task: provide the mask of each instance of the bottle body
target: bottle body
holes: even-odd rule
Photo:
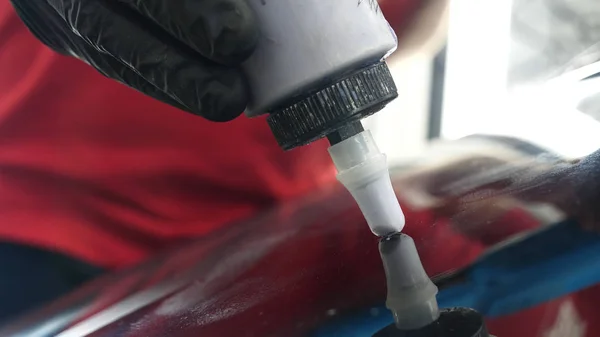
[[[396,37],[375,0],[343,0],[333,1],[311,0],[252,0],[250,3],[257,15],[261,31],[261,37],[257,48],[253,55],[242,65],[251,90],[251,101],[246,112],[250,117],[270,112],[273,108],[308,92],[315,90],[344,73],[378,62],[395,50],[397,43]]]

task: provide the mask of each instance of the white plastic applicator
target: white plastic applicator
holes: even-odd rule
[[[426,273],[422,265],[413,239],[403,233],[380,239],[379,250],[383,263],[387,281],[387,297],[386,306],[392,311],[397,328],[404,330],[412,330],[419,329],[436,321],[440,314],[436,297],[438,290]]]
[[[362,212],[372,232],[376,235],[381,237],[401,232],[405,224],[405,218],[392,186],[385,154],[380,152],[370,132],[366,130],[329,147],[329,153],[338,171],[337,179],[342,183],[353,196]]]

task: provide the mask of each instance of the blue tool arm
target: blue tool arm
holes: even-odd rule
[[[514,313],[569,294],[600,283],[600,234],[583,231],[574,221],[566,221],[523,236],[497,246],[484,255],[461,274],[461,280],[446,288],[441,287],[438,297],[439,307],[453,307],[457,306],[473,308],[488,318]],[[368,310],[334,321],[318,330],[313,336],[369,337],[393,321],[389,312],[384,306]]]
[[[487,317],[491,317],[510,314],[546,302],[591,286],[600,283],[600,235],[584,231],[573,221],[567,221],[543,229],[499,246],[483,256],[469,268],[464,283],[445,289],[437,296],[441,306],[462,306],[474,308]]]

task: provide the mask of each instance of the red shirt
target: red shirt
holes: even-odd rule
[[[102,76],[83,62],[55,53],[37,41],[20,21],[8,1],[1,1],[0,6],[0,230],[0,239],[14,241],[52,249],[107,267],[119,267],[133,263],[160,249],[185,238],[203,235],[233,221],[248,217],[274,204],[310,191],[334,179],[334,171],[323,141],[285,153],[278,147],[263,118],[250,119],[243,117],[226,124],[213,123],[163,104]]]
[[[160,249],[185,238],[203,235],[233,221],[248,217],[272,205],[308,192],[334,180],[334,170],[323,141],[285,153],[277,145],[263,118],[250,119],[243,117],[227,124],[215,124],[163,104],[102,76],[90,67],[77,60],[56,54],[33,37],[16,15],[8,0],[0,2],[0,128],[0,240],[16,241],[59,251],[107,267],[119,267],[133,263]],[[422,3],[414,0],[381,1],[383,10],[399,33]]]

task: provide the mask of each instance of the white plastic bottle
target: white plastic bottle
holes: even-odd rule
[[[395,85],[383,60],[394,51],[397,45],[396,36],[383,15],[376,0],[248,0],[257,16],[261,32],[260,40],[256,52],[242,65],[251,91],[251,101],[245,114],[251,117],[267,113],[272,115],[269,122],[276,136],[284,148],[292,148],[322,137],[351,120],[357,120],[380,109],[389,101],[397,96]],[[300,139],[286,142],[285,137]]]

